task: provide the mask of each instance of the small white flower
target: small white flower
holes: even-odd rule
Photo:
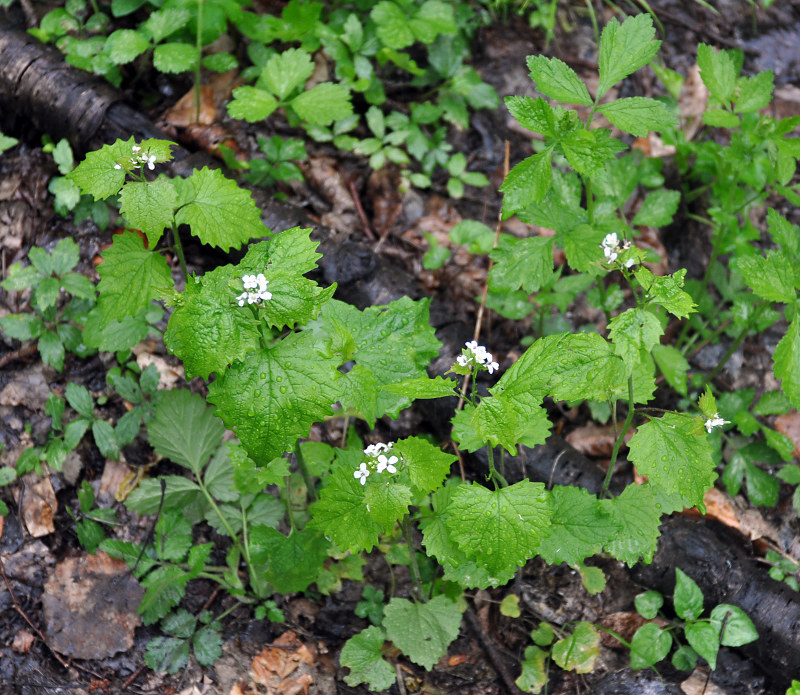
[[[364,454],[370,457],[374,457],[378,455],[382,452],[387,450],[391,448],[391,446],[381,442],[369,445],[364,449]]]
[[[370,475],[370,471],[368,470],[367,463],[363,462],[360,465],[359,469],[354,472],[354,477],[358,479],[359,478],[362,485],[366,485],[366,478]]]
[[[604,238],[601,245],[605,248],[613,249],[614,247],[618,246],[619,242],[618,237],[616,233],[608,233]]]
[[[255,275],[245,275],[241,278],[245,289],[254,289],[257,285],[257,280]]]
[[[465,343],[465,347],[474,353],[482,346],[479,346],[477,342],[473,340]]]
[[[625,261],[624,265],[627,269],[631,267],[636,263],[636,259],[634,258],[630,258]]]
[[[243,307],[248,298],[248,294],[246,291],[237,297],[237,302],[240,307]]]
[[[385,470],[391,474],[395,474],[397,471],[395,464],[399,461],[398,457],[393,455],[387,458],[385,454],[379,454],[377,460],[377,470],[380,474]]]
[[[149,157],[145,157],[144,160],[146,162],[149,169],[152,170],[154,169],[154,165],[156,160],[156,156],[154,155],[150,155]]]
[[[715,413],[713,417],[705,420],[705,426],[707,433],[711,433],[714,428],[722,426],[730,422],[721,418],[718,413]]]
[[[499,369],[499,365],[496,361],[492,361],[486,365],[488,370],[489,374],[493,374],[495,370]]]
[[[464,367],[468,366],[469,362],[470,361],[468,357],[462,354],[458,356],[456,361],[460,366]]]
[[[141,149],[141,147],[137,145],[133,145],[135,146],[132,146],[132,150],[135,155],[139,153]]]
[[[121,170],[122,168],[123,167],[119,164],[115,164],[114,167],[115,170]]]

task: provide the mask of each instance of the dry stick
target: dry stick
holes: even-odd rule
[[[372,241],[376,241],[377,239],[370,226],[364,210],[361,203],[354,181],[346,177],[347,183],[358,215],[364,228],[365,235]]]
[[[0,367],[6,366],[9,362],[28,357],[37,353],[38,349],[38,344],[33,342],[22,346],[18,349],[9,352],[0,357]]]
[[[498,674],[501,678],[510,695],[515,695],[522,692],[517,686],[513,678],[508,671],[497,648],[492,642],[488,635],[484,632],[480,623],[472,608],[468,607],[464,614],[471,629],[475,633],[489,657]]]

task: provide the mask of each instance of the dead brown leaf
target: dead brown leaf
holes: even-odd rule
[[[15,635],[13,639],[12,646],[13,651],[22,654],[28,653],[35,640],[35,636],[29,631],[25,629],[20,629]]]
[[[251,666],[251,676],[255,684],[262,686],[272,695],[296,695],[301,692],[307,693],[308,688],[313,682],[313,668],[315,655],[310,647],[301,642],[293,631],[288,630],[253,659]]]
[[[593,423],[589,423],[570,432],[565,438],[577,450],[587,456],[600,457],[610,457],[616,438],[612,425],[600,426]],[[629,430],[624,441],[628,442],[634,434],[634,430]]]
[[[23,483],[19,487],[17,502],[28,532],[34,537],[46,536],[55,531],[53,519],[58,507],[55,492],[49,477],[39,477],[34,474],[30,474],[23,477]]]
[[[630,643],[634,633],[648,621],[635,611],[621,611],[605,615],[600,621],[601,626],[618,634],[625,640]],[[602,644],[607,648],[620,651],[624,651],[628,648],[609,633],[601,630],[600,633]]]
[[[695,63],[689,70],[682,87],[678,102],[680,117],[680,124],[687,141],[691,141],[694,137],[702,124],[702,117],[707,105],[709,93],[701,78],[699,66]]]
[[[191,124],[197,123],[208,126],[216,122],[217,116],[217,109],[214,102],[214,89],[210,86],[201,86],[200,91],[200,103],[199,118],[195,118],[196,114],[196,94],[193,88],[185,94],[171,107],[162,114],[162,120],[168,125],[180,128],[185,128]]]

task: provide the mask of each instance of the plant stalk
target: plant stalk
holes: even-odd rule
[[[606,496],[613,474],[619,451],[632,421],[634,413],[634,395],[633,376],[631,375],[628,380],[629,407],[627,416],[622,428],[615,442],[610,461],[608,470],[605,477],[600,495],[601,500]]]

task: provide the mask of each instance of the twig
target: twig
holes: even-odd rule
[[[468,607],[464,614],[471,629],[475,634],[488,655],[492,663],[510,695],[517,695],[523,692],[516,685],[514,680],[508,671],[497,649],[488,636],[484,632],[480,623],[472,608]]]
[[[15,350],[6,353],[0,357],[0,368],[3,367],[10,362],[32,356],[38,352],[38,344],[35,342],[31,342]]]
[[[125,681],[122,685],[120,689],[121,692],[126,692],[134,682],[145,669],[147,665],[143,664],[133,672]]]
[[[353,180],[346,176],[347,183],[358,215],[364,228],[364,232],[368,239],[375,242],[377,239],[371,228],[362,205],[356,188]]]

